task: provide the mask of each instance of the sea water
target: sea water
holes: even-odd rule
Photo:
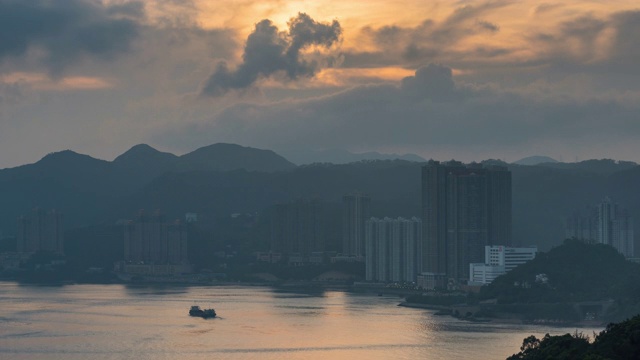
[[[316,290],[251,286],[202,286],[198,287],[123,285],[80,285],[46,286],[23,285],[11,282],[0,282],[0,359],[341,359],[503,359],[519,350],[523,338],[534,335],[574,333],[577,329],[540,326],[467,322],[447,316],[436,316],[433,311],[399,307],[400,297],[357,293],[341,290]],[[205,308],[214,307],[218,318],[206,319],[187,316],[190,306],[195,304]],[[588,335],[601,329],[579,329]]]

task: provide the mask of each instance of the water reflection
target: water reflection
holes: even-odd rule
[[[127,294],[135,296],[140,296],[149,295],[153,296],[166,295],[170,295],[187,294],[191,289],[187,286],[172,285],[154,284],[127,284],[123,286]]]
[[[233,286],[201,287],[94,285],[78,285],[59,288],[25,287],[10,283],[0,283],[0,358],[77,359],[95,358],[180,359],[208,359],[213,358],[236,359],[256,358],[263,359],[449,359],[482,357],[500,359],[517,352],[523,338],[531,334],[542,336],[546,332],[560,334],[574,329],[549,329],[543,327],[469,323],[446,316],[434,316],[431,311],[398,307],[398,297],[361,294],[330,290],[308,292],[302,289]],[[221,318],[206,320],[187,316],[188,308],[196,300],[201,306],[213,306]]]

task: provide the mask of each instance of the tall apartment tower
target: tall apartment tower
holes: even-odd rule
[[[606,197],[602,202],[591,208],[587,208],[586,212],[577,212],[566,220],[565,225],[565,233],[567,238],[574,238],[590,242],[595,242],[610,245],[615,248],[626,257],[634,257],[634,230],[633,221],[627,210],[620,207],[617,203],[613,202],[610,198]]]
[[[366,280],[371,281],[387,282],[391,281],[400,282],[415,282],[417,274],[417,244],[421,238],[422,225],[421,220],[416,218],[408,219],[401,218],[393,219],[387,217],[383,219],[371,218],[365,222],[366,272]]]
[[[150,263],[151,264],[188,264],[188,245],[187,228],[182,222],[178,221],[171,223],[167,222],[164,216],[158,212],[155,213],[151,216],[146,215],[142,209],[138,214],[135,220],[129,221],[124,228],[124,254],[125,261]]]
[[[35,207],[29,215],[18,218],[17,225],[18,229],[17,234],[17,252],[29,252],[44,251],[64,254],[63,221],[63,217],[61,213],[55,210],[47,211]]]
[[[468,279],[470,263],[478,263],[484,261],[484,247],[488,245],[511,245],[511,174],[505,166],[484,166],[480,164],[465,165],[454,161],[442,164],[436,161],[430,161],[422,170],[422,214],[423,238],[418,247],[419,255],[418,259],[421,273],[429,287],[441,287],[449,283],[465,283]]]
[[[370,204],[371,200],[369,196],[358,193],[348,194],[343,196],[343,247],[342,251],[344,255],[360,257],[365,256],[365,246],[364,242],[365,232],[365,222],[370,216]]]
[[[597,207],[598,211],[597,216],[597,241],[602,244],[613,245],[613,222],[616,217],[618,210],[618,205],[612,202],[610,198],[606,197]]]
[[[299,199],[289,203],[276,204],[271,221],[271,250],[288,255],[297,254],[304,257],[308,257],[313,252],[324,251],[323,223],[322,208],[320,201],[316,200],[307,200]]]

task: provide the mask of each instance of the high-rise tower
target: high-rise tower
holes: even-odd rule
[[[282,203],[275,206],[271,221],[271,251],[278,252],[290,256],[294,254],[307,258],[313,252],[324,251],[324,245],[322,205],[320,201],[316,199],[308,200],[299,199],[289,203]]]
[[[135,220],[127,222],[124,227],[124,260],[130,262],[141,262],[153,264],[188,264],[188,234],[186,226],[178,220],[172,223],[167,222],[162,214],[158,210],[151,216],[146,215],[144,211],[140,210]]]
[[[38,208],[34,208],[30,215],[19,217],[17,223],[18,227],[17,236],[17,248],[18,252],[27,252],[46,251],[64,254],[64,240],[63,217],[61,213],[55,210],[48,211]]]
[[[423,238],[418,249],[419,255],[418,260],[422,275],[430,287],[444,286],[448,282],[461,283],[467,280],[469,272],[469,263],[484,261],[484,245],[511,245],[511,174],[506,167],[475,164],[467,165],[453,161],[443,164],[431,160],[422,170],[422,210]]]
[[[365,246],[364,242],[365,232],[365,221],[370,218],[370,204],[371,200],[369,196],[358,193],[343,195],[343,254],[349,256],[355,256],[360,257],[365,255]]]
[[[634,257],[635,253],[634,244],[634,231],[633,220],[628,211],[617,204],[607,197],[595,207],[588,207],[586,213],[577,213],[567,219],[565,223],[565,233],[567,238],[575,238],[590,242],[596,242],[613,246],[615,248],[626,257]]]

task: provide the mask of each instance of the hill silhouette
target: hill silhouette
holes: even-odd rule
[[[203,147],[179,157],[176,166],[176,171],[228,171],[242,169],[249,171],[269,172],[290,170],[297,167],[283,157],[270,150],[264,150],[241,146],[234,144],[219,143]]]
[[[513,162],[513,164],[520,165],[528,165],[528,166],[541,164],[546,163],[555,163],[559,161],[547,156],[530,156],[521,159],[517,161]]]

